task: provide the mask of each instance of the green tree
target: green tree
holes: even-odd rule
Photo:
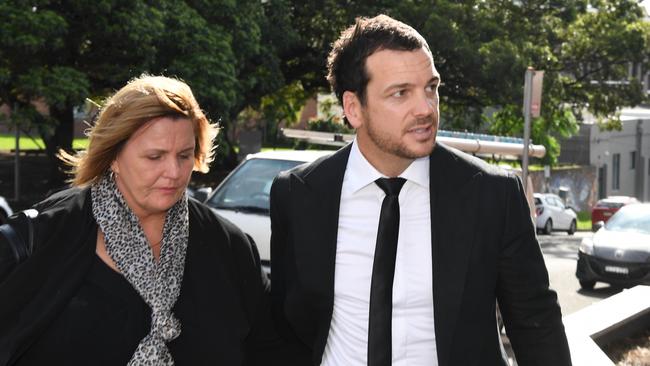
[[[267,2],[267,7],[280,4],[293,36],[280,56],[286,61],[281,70],[287,82],[298,80],[302,87],[299,92],[310,95],[316,91],[326,91],[325,61],[332,42],[343,28],[351,24],[356,16],[372,16],[382,12],[408,23],[423,34],[430,46],[438,69],[442,75],[441,102],[442,128],[481,131],[520,136],[523,129],[523,86],[525,69],[529,66],[545,71],[542,116],[534,121],[532,135],[534,142],[544,144],[548,151],[545,162],[554,164],[559,154],[558,137],[569,136],[577,131],[583,111],[588,111],[612,126],[617,126],[615,111],[620,107],[637,105],[645,100],[638,80],[628,77],[630,63],[642,64],[646,71],[650,57],[650,28],[636,1],[620,0],[537,0],[515,1],[506,0],[430,1],[348,1],[324,0],[304,3],[296,1]]]
[[[405,1],[393,10],[394,15],[420,30],[430,44],[438,68],[442,75],[441,102],[443,128],[477,130],[488,130],[494,133],[520,136],[523,129],[523,85],[525,69],[529,66],[545,71],[542,116],[534,121],[532,135],[534,142],[544,144],[548,151],[545,162],[554,164],[559,154],[559,145],[556,138],[568,136],[576,132],[583,111],[588,111],[602,120],[616,122],[615,111],[622,106],[635,106],[646,100],[638,79],[630,78],[628,72],[630,64],[641,64],[646,71],[650,57],[650,24],[643,20],[642,12],[636,1],[614,0],[584,1],[580,0],[557,1],[541,0],[519,1],[492,0],[459,2],[442,0],[434,2]],[[486,114],[489,109],[496,109],[498,113]]]
[[[278,60],[277,71],[283,86],[263,97],[261,104],[254,107],[263,112],[268,133],[273,139],[277,130],[277,124],[281,122],[292,123],[297,119],[298,113],[305,101],[319,92],[328,92],[329,86],[325,77],[327,56],[330,51],[332,43],[336,40],[343,29],[354,23],[355,18],[361,16],[373,16],[379,13],[386,12],[397,4],[397,0],[327,0],[311,1],[278,0],[264,2],[264,12],[269,22],[263,30],[265,44],[270,44]]]
[[[281,34],[273,35],[273,20],[267,19],[261,2],[252,0],[235,1],[231,0],[195,1],[166,0],[157,2],[116,0],[86,1],[37,1],[30,3],[18,0],[8,0],[0,3],[0,80],[0,103],[8,103],[35,124],[46,143],[46,149],[53,162],[51,185],[60,185],[63,178],[55,154],[60,148],[71,150],[73,118],[73,108],[81,104],[86,96],[98,100],[120,87],[129,79],[144,72],[179,77],[190,84],[202,106],[213,121],[219,121],[226,131],[236,115],[248,105],[260,103],[261,97],[285,86],[275,44],[266,40],[274,37],[281,46]],[[233,157],[234,151],[226,133],[221,133],[220,156]],[[48,118],[34,112],[32,101],[43,101],[49,108]]]
[[[134,70],[146,69],[154,59],[154,36],[163,31],[160,13],[142,1],[33,1],[8,0],[0,3],[0,21],[3,25],[0,29],[0,103],[6,103],[23,115],[38,116],[30,119],[45,141],[46,150],[52,161],[51,182],[53,186],[60,185],[64,177],[61,173],[59,162],[55,155],[59,149],[71,150],[73,133],[73,108],[82,104],[85,97],[101,94],[127,80]],[[42,102],[49,108],[49,116],[45,116],[35,113],[33,102]]]

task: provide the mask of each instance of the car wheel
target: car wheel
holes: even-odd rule
[[[579,280],[580,287],[583,289],[587,290],[591,290],[594,288],[596,281],[592,280]]]
[[[552,233],[553,227],[552,220],[550,219],[548,219],[545,224],[543,230],[544,234],[549,235]]]
[[[577,225],[575,220],[572,220],[571,224],[570,225],[568,232],[567,230],[568,235],[573,235],[576,231],[576,229]]]

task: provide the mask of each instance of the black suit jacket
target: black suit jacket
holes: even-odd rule
[[[570,365],[570,357],[556,293],[549,289],[548,276],[520,180],[515,176],[459,151],[437,144],[430,157],[430,188],[434,313],[438,365],[505,365],[496,323],[495,304],[497,299],[519,365]],[[338,223],[341,189],[350,149],[350,144],[334,154],[308,165],[301,166],[278,176],[271,189],[272,249],[272,301],[276,320],[281,330],[288,336],[292,336],[312,352],[313,365],[320,364],[328,335],[334,300],[334,277]]]

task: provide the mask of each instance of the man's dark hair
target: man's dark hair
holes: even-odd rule
[[[369,81],[369,77],[366,67],[366,59],[374,53],[381,50],[412,51],[424,48],[430,53],[428,45],[423,37],[411,27],[384,14],[371,18],[357,18],[355,24],[342,32],[338,40],[334,43],[327,62],[328,73],[327,77],[332,89],[342,106],[343,92],[348,91],[355,92],[361,103],[365,105],[366,99],[366,87]]]

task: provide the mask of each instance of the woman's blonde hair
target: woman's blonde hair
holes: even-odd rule
[[[205,172],[209,171],[209,164],[214,160],[214,150],[213,141],[219,130],[218,125],[209,122],[197,103],[189,86],[180,80],[168,77],[143,75],[128,82],[129,83],[107,99],[99,114],[95,125],[90,128],[88,149],[73,156],[61,150],[59,157],[71,167],[72,178],[71,183],[75,186],[82,186],[95,183],[109,170],[112,163],[127,140],[141,127],[150,120],[160,117],[187,118],[192,122],[195,136],[194,170]]]

